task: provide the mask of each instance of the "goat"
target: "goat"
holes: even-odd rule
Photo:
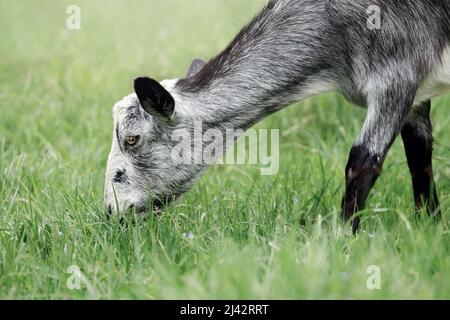
[[[425,207],[432,216],[439,217],[440,213],[432,166],[432,128],[430,118],[430,99],[450,92],[450,1],[418,0],[401,1],[391,0],[271,0],[251,22],[243,28],[226,49],[207,63],[195,59],[186,78],[159,82],[145,76],[134,79],[134,93],[120,101],[113,107],[114,121],[113,142],[107,165],[104,202],[110,213],[122,211],[132,207],[139,213],[145,214],[150,202],[157,209],[189,190],[209,165],[204,163],[182,164],[173,162],[170,155],[176,143],[169,138],[175,130],[182,129],[191,134],[194,121],[202,121],[204,129],[213,128],[223,132],[228,128],[241,128],[246,130],[264,118],[291,104],[314,95],[334,91],[342,93],[347,100],[368,110],[362,130],[352,146],[346,168],[346,186],[342,206],[342,216],[347,221],[351,221],[353,233],[358,230],[360,223],[359,211],[363,209],[370,190],[380,175],[383,163],[391,146],[398,135],[402,137],[412,180],[417,211]],[[379,9],[381,20],[379,28],[368,28],[368,8],[374,6]]]

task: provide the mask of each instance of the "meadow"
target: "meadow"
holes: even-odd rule
[[[351,106],[338,93],[317,97],[292,106],[263,121],[257,128],[280,128],[280,170],[275,176],[261,176],[257,166],[215,165],[184,198],[169,207],[163,215],[140,222],[121,223],[106,218],[102,202],[105,169],[113,131],[111,110],[114,103],[132,91],[132,79],[138,75],[148,75],[160,80],[182,77],[193,57],[212,58],[264,4],[264,0],[164,0],[24,1],[1,0],[0,8],[0,299],[385,299],[450,299],[450,96],[434,99],[432,113],[435,138],[434,169],[443,212],[442,222],[435,223],[427,217],[415,219],[411,182],[401,140],[395,143],[384,166],[383,174],[372,191],[363,215],[361,232],[355,237],[339,217],[341,198],[344,191],[344,169],[350,148],[362,125],[366,111]],[[81,9],[81,29],[67,29],[67,7],[73,3]],[[380,285],[377,289],[370,286],[373,269],[379,271]]]

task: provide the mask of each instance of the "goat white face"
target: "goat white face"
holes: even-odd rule
[[[174,162],[170,155],[177,141],[172,141],[172,134],[175,129],[184,128],[189,128],[191,121],[184,116],[175,113],[175,101],[172,95],[158,82],[146,77],[136,78],[134,84],[135,93],[127,96],[116,104],[113,109],[114,128],[111,152],[110,152],[106,171],[104,201],[107,210],[111,213],[122,213],[132,208],[139,214],[145,214],[148,208],[152,204],[155,210],[189,190],[201,170],[198,166]],[[189,71],[188,76],[197,71],[199,67],[198,61],[194,61]],[[197,69],[193,71],[193,66]]]

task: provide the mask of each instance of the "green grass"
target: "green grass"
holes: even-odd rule
[[[146,223],[130,222],[126,228],[116,221],[107,221],[102,208],[103,177],[112,134],[111,108],[114,102],[132,91],[132,80],[136,75],[147,74],[159,79],[181,77],[193,57],[213,57],[266,1],[261,0],[127,1],[76,1],[81,8],[82,28],[78,32],[65,29],[67,6],[74,1],[5,1],[0,3],[0,298],[127,298],[151,299],[182,298],[264,298],[311,299],[450,298],[450,180],[449,97],[434,100],[432,113],[436,139],[434,159],[436,178],[443,210],[443,222],[435,224],[427,218],[415,221],[410,179],[401,142],[396,142],[385,164],[383,175],[371,194],[362,224],[362,232],[354,238],[338,218],[344,182],[343,172],[349,149],[362,124],[365,112],[351,106],[339,95],[326,95],[293,106],[265,120],[258,128],[280,128],[280,172],[273,177],[262,177],[254,166],[217,166],[212,168],[195,188],[161,217],[149,219]],[[381,290],[367,289],[367,267],[378,265],[381,271]],[[67,268],[77,265],[83,274],[80,290],[69,290]],[[182,234],[190,230],[196,238],[188,240]]]

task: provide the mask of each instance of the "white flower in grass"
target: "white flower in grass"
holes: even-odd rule
[[[183,235],[183,237],[187,238],[185,239],[191,240],[191,241],[195,239],[195,235],[190,231],[186,232],[184,232]]]

